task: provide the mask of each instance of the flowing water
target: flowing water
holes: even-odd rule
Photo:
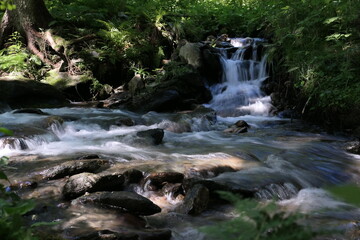
[[[175,171],[184,173],[188,177],[203,177],[228,186],[235,191],[245,188],[254,192],[254,197],[261,199],[279,199],[279,204],[286,209],[314,213],[326,208],[331,210],[322,213],[324,219],[335,219],[346,227],[351,221],[360,216],[355,208],[334,199],[322,189],[323,187],[357,180],[359,158],[345,152],[342,148],[348,138],[326,134],[316,127],[299,122],[268,115],[271,110],[270,98],[262,93],[260,89],[261,83],[267,78],[266,65],[266,57],[257,52],[257,44],[263,40],[255,39],[238,39],[232,44],[239,47],[232,55],[223,49],[221,60],[224,67],[224,75],[221,83],[212,87],[214,98],[207,106],[215,109],[218,115],[216,119],[185,113],[155,113],[139,114],[122,110],[72,107],[73,108],[41,109],[47,115],[16,113],[11,110],[4,111],[0,116],[0,125],[14,131],[13,141],[0,138],[0,156],[10,156],[10,165],[17,169],[8,172],[10,178],[13,182],[26,180],[36,173],[67,160],[87,155],[96,154],[111,161],[110,171],[120,168],[135,168],[145,172]],[[157,196],[142,189],[136,189],[139,193],[149,198],[163,208],[162,214],[147,219],[156,227],[170,227],[173,232],[173,239],[203,239],[204,235],[195,230],[193,226],[200,226],[215,218],[229,217],[233,214],[228,208],[211,208],[198,217],[194,217],[176,214],[173,210],[182,201],[172,199],[168,196]],[[82,209],[61,225],[64,229],[80,227],[79,223],[86,220],[88,225],[98,228],[107,224],[107,229],[116,229],[116,224],[122,221],[118,216],[93,210]],[[156,128],[166,129],[162,144],[154,145],[138,138],[137,132]],[[56,185],[64,183],[49,182],[40,188],[39,193],[29,193],[25,196],[41,199],[60,194]],[[223,131],[239,120],[245,120],[250,126],[247,133],[239,134],[231,134]],[[66,216],[50,209],[46,221],[65,220]],[[135,126],[120,126],[117,120],[130,117],[136,124]],[[49,116],[59,116],[65,121],[61,124],[56,121],[46,126]],[[213,170],[222,167],[230,167],[232,171],[223,173]],[[251,55],[246,52],[251,48]]]

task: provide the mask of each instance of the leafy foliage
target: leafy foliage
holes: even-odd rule
[[[37,78],[39,68],[42,64],[39,58],[29,53],[23,44],[20,34],[18,32],[14,32],[8,40],[5,48],[0,51],[0,71],[3,71],[7,73],[16,72],[22,72],[26,76],[33,78]]]
[[[276,205],[273,203],[263,205],[251,199],[241,199],[234,194],[222,192],[221,194],[223,198],[228,200],[234,204],[238,216],[228,221],[222,222],[213,226],[201,228],[211,239],[236,240],[256,240],[267,239],[280,240],[297,240],[310,239],[318,234],[299,224],[299,220],[303,220],[304,216],[297,214],[288,215],[287,213],[277,210]]]
[[[23,219],[23,215],[27,213],[33,209],[35,205],[34,201],[30,200],[24,200],[19,197],[15,193],[7,191],[4,185],[0,183],[0,233],[1,239],[8,240],[36,240],[32,233],[30,228],[24,225]],[[8,162],[8,158],[4,156],[0,158],[0,180],[4,180],[10,183],[8,178],[4,171]],[[0,132],[10,135],[13,133],[11,131],[4,128],[0,128]]]
[[[12,10],[16,8],[16,6],[14,5],[12,0],[1,0],[0,3],[0,10],[5,10],[7,9]]]

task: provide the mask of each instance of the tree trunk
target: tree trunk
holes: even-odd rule
[[[1,49],[11,33],[17,31],[24,37],[27,47],[32,53],[36,55],[45,63],[54,67],[58,61],[54,61],[50,56],[55,54],[60,57],[61,60],[66,60],[64,54],[55,50],[55,44],[51,34],[47,29],[52,17],[48,11],[43,0],[14,0],[14,3],[17,9],[11,10],[6,10],[0,25],[0,47]]]

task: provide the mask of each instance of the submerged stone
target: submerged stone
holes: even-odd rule
[[[28,113],[29,114],[46,115],[50,115],[47,113],[46,113],[39,109],[35,108],[25,108],[21,109],[18,109],[13,111],[14,114]]]

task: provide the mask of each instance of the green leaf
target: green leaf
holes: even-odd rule
[[[0,179],[7,180],[8,182],[8,178],[6,174],[2,171],[0,171]]]
[[[322,23],[326,24],[330,24],[338,20],[340,20],[340,17],[336,16],[338,17],[332,17],[327,19]]]
[[[13,135],[13,132],[10,130],[6,128],[0,127],[0,132],[5,134],[6,135],[10,136]]]
[[[326,189],[330,192],[330,193],[342,200],[346,202],[360,207],[360,189],[359,187],[355,185],[349,184],[350,185],[346,185],[331,187]]]
[[[4,207],[3,209],[7,214],[12,215],[22,215],[30,211],[35,207],[35,203],[32,201],[27,201],[29,200],[25,201],[24,201],[18,204],[14,207]]]

